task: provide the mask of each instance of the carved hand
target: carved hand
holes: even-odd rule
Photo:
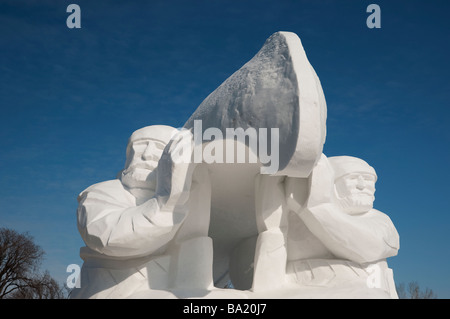
[[[334,173],[332,168],[328,161],[327,157],[323,153],[320,159],[313,170],[309,178],[310,180],[310,193],[307,202],[307,207],[314,207],[321,204],[334,202],[335,193],[334,190]]]

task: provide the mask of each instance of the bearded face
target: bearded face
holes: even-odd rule
[[[375,191],[375,184],[376,178],[373,174],[359,173],[351,173],[338,178],[335,182],[336,190],[339,204],[345,212],[351,215],[363,213],[368,211],[373,208],[373,204],[375,197],[374,195]]]
[[[139,139],[141,140],[134,141],[130,144],[127,153],[127,162],[126,167],[122,173],[121,180],[123,184],[130,188],[150,189],[154,190],[156,186],[156,173],[155,169],[157,165],[165,146],[163,142],[153,139]]]

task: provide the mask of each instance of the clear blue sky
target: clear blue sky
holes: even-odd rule
[[[448,58],[450,42],[450,1],[407,1],[351,0],[301,1],[275,0],[103,1],[1,0],[0,6],[0,225],[29,232],[47,253],[42,267],[63,282],[67,264],[80,263],[79,248],[83,244],[76,228],[77,194],[92,184],[114,178],[125,162],[125,147],[129,135],[138,128],[153,124],[182,125],[205,97],[253,56],[271,34],[277,31],[293,31],[300,37],[310,61],[321,79],[328,107],[326,155],[351,155],[363,158],[376,168],[378,177],[375,207],[389,215],[399,231],[401,242],[400,255],[389,260],[397,283],[413,281],[432,289],[442,298],[450,298],[450,200],[449,174],[450,72]],[[81,6],[81,29],[68,29],[66,8],[71,2]],[[381,6],[381,29],[368,29],[366,8],[372,2]]]

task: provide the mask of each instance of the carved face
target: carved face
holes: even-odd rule
[[[133,141],[128,147],[127,162],[125,169],[122,174],[122,182],[127,186],[131,188],[154,188],[155,178],[152,178],[152,174],[157,166],[166,144],[158,140],[149,138],[147,139],[141,139]]]
[[[345,212],[349,214],[357,214],[366,212],[373,208],[373,204],[375,197],[374,195],[375,191],[375,184],[376,178],[374,175],[366,173],[357,173],[355,172],[342,176],[335,181],[335,185],[338,198]]]

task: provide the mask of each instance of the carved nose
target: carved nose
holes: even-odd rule
[[[364,179],[360,176],[359,175],[356,187],[359,190],[363,190],[365,188],[365,184]]]
[[[145,160],[149,160],[154,158],[154,154],[155,148],[154,150],[155,146],[154,147],[153,143],[149,143],[142,156],[143,159]]]

